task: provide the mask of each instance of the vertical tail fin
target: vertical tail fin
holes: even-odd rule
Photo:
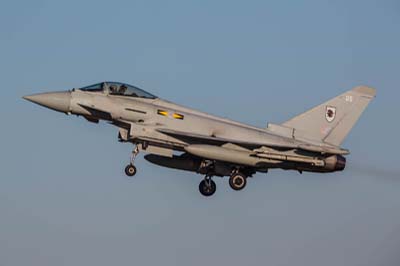
[[[340,146],[370,102],[376,96],[376,90],[365,86],[359,86],[310,110],[291,119],[282,125],[295,129],[295,137],[300,138],[321,141],[337,146]]]

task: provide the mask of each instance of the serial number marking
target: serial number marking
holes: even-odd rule
[[[353,102],[353,96],[351,95],[346,95],[345,97],[345,101],[347,102],[351,102],[349,103]]]

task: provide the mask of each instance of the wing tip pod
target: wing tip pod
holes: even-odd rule
[[[372,97],[375,97],[376,95],[376,89],[366,86],[360,86],[353,88],[353,91],[358,93],[361,94]]]

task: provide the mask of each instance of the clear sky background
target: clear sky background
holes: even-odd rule
[[[399,164],[400,2],[395,0],[333,1],[320,0],[292,1],[75,1],[19,1],[1,0],[0,5],[0,122],[0,266],[45,265],[186,265],[353,266],[400,266],[400,168]],[[124,176],[123,169],[129,160],[131,145],[117,143],[117,129],[105,124],[97,125],[45,109],[21,99],[23,95],[40,92],[69,89],[105,80],[131,83],[163,98],[212,113],[262,127],[269,121],[279,123],[309,108],[362,83],[377,88],[378,95],[343,145],[352,151],[346,172],[326,175],[278,171],[255,175],[243,192],[233,192],[225,179],[217,178],[217,194],[211,198],[202,198],[197,189],[203,176],[152,166],[140,157],[137,163],[139,174],[132,180]]]

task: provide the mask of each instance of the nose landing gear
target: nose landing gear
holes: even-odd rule
[[[125,174],[130,177],[136,175],[137,171],[136,167],[134,166],[134,162],[136,158],[136,157],[139,153],[139,148],[137,144],[132,152],[132,154],[130,160],[130,164],[126,166],[125,170]]]
[[[136,167],[134,165],[130,164],[126,166],[125,170],[125,174],[130,177],[134,176],[135,174],[136,176],[137,171]]]

